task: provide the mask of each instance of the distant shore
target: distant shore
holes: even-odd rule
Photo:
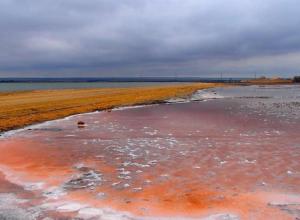
[[[174,77],[76,77],[44,78],[39,78],[33,77],[19,78],[21,77],[15,78],[12,77],[8,78],[0,78],[0,82],[7,83],[13,83],[36,82],[70,82],[74,83],[87,82],[115,82],[119,83],[126,82],[152,82],[164,82],[169,83],[176,82],[181,83],[179,82],[196,83],[216,83],[229,82],[233,82],[237,83],[243,80],[248,80],[251,78],[218,77],[220,78],[212,77],[178,77],[172,76]]]
[[[268,85],[285,84],[290,84],[294,83],[292,79],[276,78],[268,78],[262,77],[262,78],[246,80],[241,81],[241,83],[243,83],[255,85]]]
[[[101,110],[111,109],[115,107],[127,106],[143,104],[159,103],[167,99],[175,97],[184,97],[190,95],[198,90],[216,87],[226,85],[219,83],[194,83],[192,84],[183,84],[145,87],[125,88],[111,88],[89,89],[74,89],[52,90],[21,91],[19,92],[6,92],[0,93],[0,132],[3,132],[42,122],[66,117],[71,115]]]

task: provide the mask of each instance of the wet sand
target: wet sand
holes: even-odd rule
[[[0,176],[0,213],[11,214],[3,211],[8,205],[2,204],[5,199],[11,201],[8,207],[15,207],[21,214],[15,213],[15,218],[26,215],[28,219],[41,219],[48,217],[55,219],[69,218],[90,219],[238,219],[295,219],[300,217],[300,121],[297,117],[299,110],[296,104],[289,113],[282,115],[281,108],[271,110],[257,103],[262,102],[262,97],[251,99],[247,98],[226,98],[187,103],[155,105],[79,115],[27,128],[0,140],[0,170],[4,174]],[[77,128],[77,121],[83,121],[88,125],[83,128]]]
[[[105,88],[83,89],[40,90],[8,92],[0,92],[0,132],[11,130],[34,124],[65,117],[76,114],[108,109],[123,106],[130,106],[134,105],[156,103],[174,97],[185,97],[190,95],[200,89],[210,88],[218,86],[224,86],[224,84],[212,83],[193,83],[191,84],[182,84],[158,86],[152,86],[125,88]]]

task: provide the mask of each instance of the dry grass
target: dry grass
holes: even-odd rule
[[[195,84],[160,86],[130,88],[96,89],[78,89],[56,90],[32,91],[4,93],[0,93],[0,132],[22,127],[41,122],[65,117],[70,115],[98,110],[108,109],[119,106],[126,106],[140,104],[146,104],[161,101],[173,97],[187,96],[199,89],[211,88],[212,87],[220,86],[223,84],[203,83],[195,83]]]

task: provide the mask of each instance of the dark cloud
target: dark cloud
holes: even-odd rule
[[[299,12],[300,4],[299,0],[247,0],[243,1],[233,0],[164,0],[125,0],[121,1],[111,0],[93,0],[89,1],[75,0],[0,0],[0,76],[25,75],[50,76],[70,76],[100,76],[171,75],[193,75],[210,76],[217,75],[222,72],[234,75],[246,75],[255,72],[265,74],[281,73],[288,74],[299,72],[300,64],[300,17]]]

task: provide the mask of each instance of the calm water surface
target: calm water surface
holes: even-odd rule
[[[36,82],[32,83],[28,82],[21,82],[19,83],[0,83],[0,92],[16,91],[31,90],[39,90],[56,89],[60,89],[93,88],[117,88],[132,87],[141,86],[162,85],[175,84],[177,83],[167,82]]]
[[[300,111],[299,86],[273,86],[261,87],[248,87],[211,89],[199,92],[192,97],[192,102],[148,106],[114,110],[110,112],[98,112],[73,116],[65,119],[48,122],[4,135],[0,141],[0,213],[0,217],[13,217],[13,219],[99,219],[129,220],[156,219],[213,219],[218,220],[257,219],[300,219]],[[80,120],[86,123],[85,128],[78,128],[76,123]]]

